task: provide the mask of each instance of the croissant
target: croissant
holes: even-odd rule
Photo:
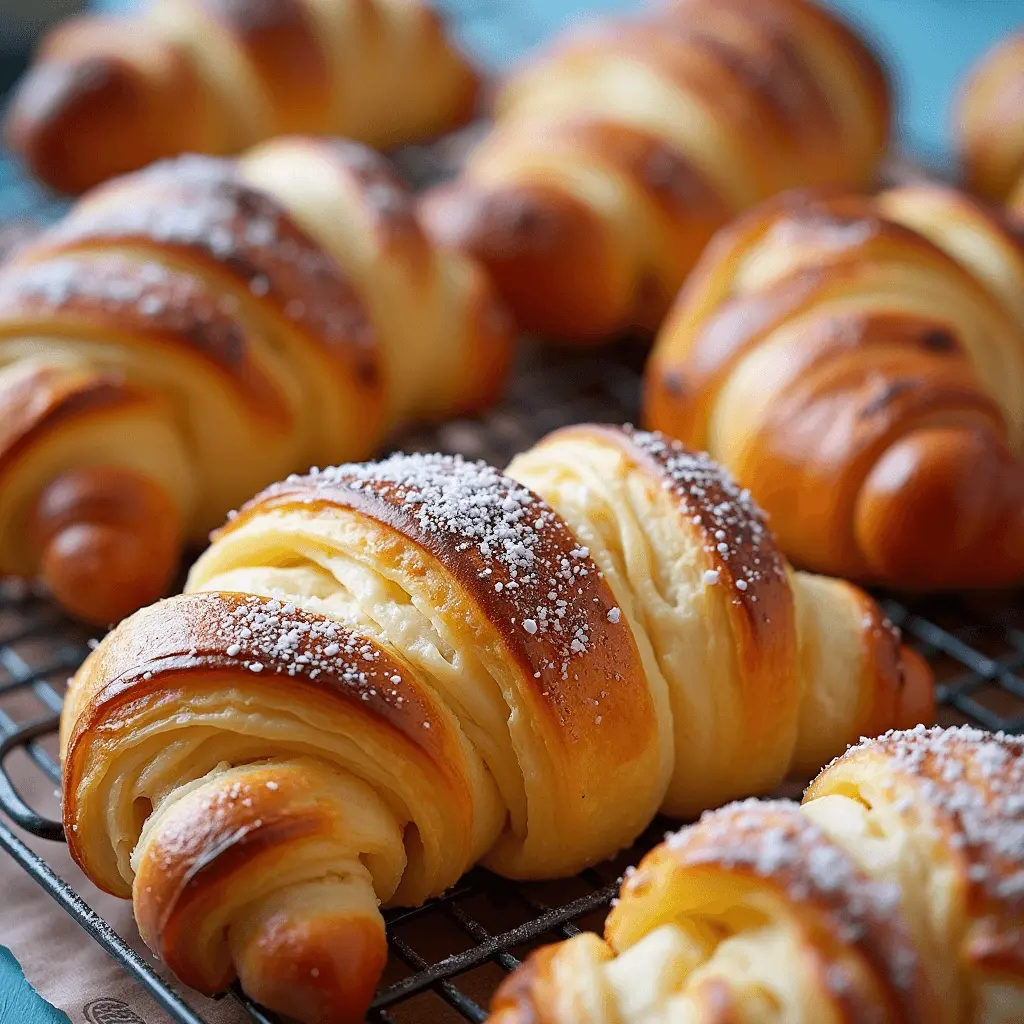
[[[744,793],[769,791],[789,769],[819,764],[860,732],[931,719],[931,675],[867,595],[846,583],[791,572],[748,495],[707,458],[648,433],[583,425],[553,434],[501,472],[452,456],[404,455],[292,477],[254,499],[222,529],[190,573],[187,592],[131,616],[91,655],[72,683],[62,723],[64,821],[73,856],[98,886],[132,900],[145,941],[184,982],[215,993],[236,979],[260,1003],[308,1023],[361,1020],[388,952],[378,903],[415,905],[443,891],[478,861],[511,878],[557,877],[576,871],[630,843],[660,809],[680,817]]]
[[[380,148],[426,139],[464,123],[475,110],[479,77],[449,40],[438,14],[422,0],[151,0],[141,12],[125,19],[88,15],[60,24],[45,40],[36,61],[15,90],[6,123],[7,140],[36,176],[59,191],[77,194],[109,178],[182,153],[231,155],[275,136],[294,134],[339,135]]]
[[[468,411],[492,401],[503,384],[514,343],[512,325],[482,271],[460,256],[436,250],[420,229],[411,195],[383,158],[355,144],[296,138],[267,143],[234,162],[198,157],[181,158],[104,185],[81,200],[63,222],[21,248],[0,271],[0,575],[43,576],[57,598],[74,614],[95,624],[109,623],[162,595],[178,570],[183,543],[200,543],[231,507],[296,467],[368,455],[398,421]]]
[[[1024,31],[1007,37],[985,55],[969,77],[961,96],[955,118],[966,182],[969,188],[992,201],[1009,203],[1020,213],[1024,213],[1024,104],[1020,101],[1024,91]]]
[[[887,85],[880,66],[862,42],[834,16],[804,0],[678,0],[626,18],[576,27],[506,84],[496,104],[497,126],[470,157],[460,178],[437,189],[423,201],[428,225],[439,239],[484,261],[524,329],[586,345],[627,329],[655,329],[710,236],[737,213],[776,192],[797,185],[834,184],[860,188],[870,180],[887,145],[890,114]]]
[[[826,768],[809,788],[802,803],[750,800],[706,814],[697,824],[671,835],[626,875],[606,925],[604,941],[589,932],[536,952],[506,981],[495,997],[492,1024],[637,1024],[666,1021],[742,1024],[1017,1024],[1024,1016],[1024,740],[967,728],[944,730],[919,728],[864,741]]]
[[[909,589],[1011,586],[1024,578],[1024,248],[999,215],[959,192],[936,186],[911,186],[868,198],[799,192],[770,201],[726,230],[712,244],[662,329],[646,373],[646,423],[708,451],[728,466],[766,508],[783,550],[806,569]]]

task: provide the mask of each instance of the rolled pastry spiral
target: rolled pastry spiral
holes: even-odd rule
[[[257,1001],[309,1023],[361,1020],[388,951],[378,904],[414,905],[442,892],[478,861],[512,878],[556,877],[574,872],[629,844],[660,810],[680,817],[742,794],[769,791],[789,769],[819,765],[859,733],[929,719],[933,712],[930,674],[866,595],[849,584],[790,571],[750,499],[711,461],[648,433],[583,425],[556,433],[513,462],[506,473],[452,456],[404,455],[292,477],[253,500],[221,530],[191,572],[187,593],[140,611],[106,638],[73,680],[62,723],[64,823],[73,855],[98,886],[133,901],[143,938],[181,979],[204,992],[219,992],[236,978]]]
[[[107,179],[181,153],[231,155],[276,136],[294,134],[341,136],[381,148],[422,140],[457,126],[472,116],[479,78],[448,38],[438,15],[422,0],[150,0],[140,13],[122,18],[88,15],[62,23],[46,38],[34,64],[16,88],[6,121],[6,138],[36,176],[60,191],[77,194]]]
[[[956,190],[913,185],[870,198],[798,192],[770,201],[727,229],[712,244],[662,329],[646,373],[645,422],[710,453],[730,468],[766,508],[783,549],[797,564],[816,571],[905,588],[934,589],[1012,585],[1024,579],[1024,254],[1020,234],[996,212]]]
[[[881,68],[861,40],[832,15],[804,0],[675,0],[624,18],[575,27],[505,84],[496,104],[496,127],[469,158],[461,177],[426,198],[427,219],[436,236],[485,262],[524,328],[571,343],[592,344],[629,329],[655,329],[710,236],[739,212],[781,190],[799,185],[865,186],[872,177],[888,141],[890,112],[887,86]]]
[[[627,873],[601,939],[591,933],[536,951],[495,996],[492,1024],[651,1024],[663,1021],[716,1024],[1015,1024],[1024,1016],[1024,740],[967,728],[944,730],[919,728],[865,741],[825,768],[808,790],[802,803],[750,800],[708,813],[697,824],[672,835]]]
[[[62,604],[84,620],[106,625],[162,595],[177,570],[183,542],[202,542],[229,509],[294,468],[368,455],[402,419],[443,416],[485,405],[502,386],[514,341],[510,322],[482,271],[459,255],[438,251],[421,231],[410,193],[383,159],[355,144],[295,138],[265,144],[236,161],[188,156],[112,182],[82,198],[63,222],[18,250],[0,272],[0,574],[43,575]]]
[[[1008,36],[989,51],[972,71],[961,94],[955,118],[966,185],[972,190],[992,201],[1009,204],[1017,213],[1024,214],[1024,31]]]

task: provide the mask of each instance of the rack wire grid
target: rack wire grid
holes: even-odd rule
[[[477,869],[450,891],[423,907],[387,913],[390,962],[367,1019],[380,1022],[485,1020],[487,1003],[500,981],[535,947],[601,925],[623,869],[659,840],[668,823],[656,822],[631,850],[572,879],[546,884],[514,884]],[[908,600],[880,594],[888,615],[930,663],[937,675],[941,724],[973,723],[988,729],[1024,733],[1024,602],[1019,594],[976,595]],[[32,768],[57,785],[56,733],[67,677],[87,654],[89,636],[29,586],[0,583],[0,805],[14,824],[40,840],[63,841],[63,827],[23,801],[6,769],[12,755],[27,756]],[[394,448],[456,452],[502,464],[553,428],[579,421],[625,422],[635,418],[639,403],[643,349],[627,341],[595,358],[549,353],[526,344],[505,402],[482,420],[458,420],[432,431],[404,434],[394,440]],[[165,980],[153,959],[139,954],[1,819],[0,846],[180,1024],[205,1024],[181,990]],[[500,0],[449,0],[443,5],[468,44],[490,64],[499,66],[540,41],[553,29],[543,0],[531,5]],[[61,213],[63,204],[24,178],[10,161],[0,159],[0,250],[28,222],[45,223]],[[432,177],[445,164],[444,152],[419,150],[406,155],[405,166],[416,177]],[[236,990],[231,992],[257,1024],[276,1024],[276,1019]],[[788,792],[797,793],[801,779]]]

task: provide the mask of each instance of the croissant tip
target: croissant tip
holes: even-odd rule
[[[102,628],[116,623],[139,608],[154,602],[168,591],[177,570],[182,546],[182,515],[169,495],[157,484],[128,470],[91,468],[58,476],[41,492],[32,510],[29,528],[39,553],[43,578],[56,599],[78,620]]]

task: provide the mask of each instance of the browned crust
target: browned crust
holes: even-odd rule
[[[399,258],[411,265],[420,276],[430,273],[433,267],[433,255],[431,245],[419,222],[416,199],[408,185],[389,160],[366,146],[342,138],[284,138],[276,142],[281,146],[308,150],[321,155],[328,161],[339,176],[350,179],[354,183],[379,245],[386,257]]]
[[[715,33],[713,19],[710,24],[668,13],[634,19],[616,19],[596,23],[568,36],[553,52],[554,61],[590,54],[632,57],[658,71],[680,89],[698,95],[713,110],[723,92],[739,100],[722,109],[723,119],[735,128],[742,143],[753,147],[752,152],[785,151],[790,139],[814,135],[820,137],[821,153],[834,153],[841,144],[841,128],[811,70],[781,22],[751,19],[763,33],[761,47],[743,45]],[[760,161],[750,166],[770,192],[778,169],[773,161]]]
[[[271,135],[284,131],[315,132],[324,130],[324,111],[330,108],[332,88],[332,69],[315,21],[304,0],[262,0],[200,0],[201,7],[232,36],[253,68],[277,117]]]
[[[970,963],[981,970],[1021,977],[1024,973],[1024,799],[1024,738],[982,732],[976,729],[921,729],[890,733],[852,748],[826,768],[807,791],[805,802],[830,794],[835,778],[857,780],[857,764],[882,763],[886,778],[897,778],[913,787],[916,801],[927,807],[944,834],[946,847],[959,875],[970,921],[964,953]]]
[[[370,316],[350,279],[331,257],[302,230],[279,201],[239,179],[236,162],[195,156],[166,162],[113,183],[78,206],[68,218],[37,241],[28,256],[36,260],[59,254],[106,249],[112,245],[136,247],[158,259],[164,252],[183,259],[213,279],[233,279],[274,313],[287,330],[300,333],[305,343],[324,352],[368,400],[378,400],[384,385],[380,353]],[[233,308],[222,298],[221,308]]]
[[[998,429],[966,419],[913,432],[891,447],[871,472],[859,498],[856,510],[857,538],[879,578],[897,580],[906,588],[926,589],[1013,586],[1024,577],[1024,461],[1011,451],[1001,424]]]
[[[238,973],[251,996],[268,1006],[310,1020],[360,1021],[388,956],[382,920],[357,911],[293,916],[279,913],[263,919],[255,935],[247,935],[243,947],[231,943],[232,962],[213,964],[197,949],[194,932],[223,894],[287,861],[294,849],[319,840],[337,841],[344,820],[322,794],[323,776],[315,765],[293,763],[254,765],[208,784],[200,809],[189,797],[164,813],[145,847],[132,893],[141,934],[181,980],[211,995],[226,988]],[[306,1017],[305,1007],[322,1007]]]
[[[821,269],[800,269],[768,289],[726,300],[700,325],[683,359],[673,353],[672,322],[668,324],[647,372],[645,401],[646,419],[655,427],[695,443],[701,443],[708,412],[728,371],[762,339],[844,279],[855,280],[861,268],[875,256],[903,247],[963,280],[967,288],[981,289],[969,274],[947,254],[915,232],[880,216],[870,199],[815,190],[795,190],[765,202],[720,233],[707,251],[696,274],[680,296],[677,313],[685,310],[719,274],[730,272],[737,255],[752,248],[771,231],[793,232],[795,241],[813,240],[817,235],[828,239],[827,262]],[[891,330],[899,334],[907,318],[873,318],[886,338]]]
[[[184,691],[193,694],[243,682],[247,690],[294,694],[295,701],[340,701],[348,712],[392,733],[406,746],[408,757],[420,759],[459,792],[464,786],[455,770],[462,757],[453,734],[410,669],[372,641],[314,613],[290,609],[286,618],[316,626],[335,625],[338,653],[324,655],[325,640],[311,631],[304,635],[291,655],[269,649],[277,636],[272,623],[254,628],[252,639],[237,639],[238,651],[224,631],[236,622],[231,613],[240,608],[264,608],[272,602],[246,595],[225,593],[202,593],[169,599],[138,612],[120,626],[116,636],[97,653],[73,694],[72,720],[65,723],[63,811],[71,855],[87,870],[83,841],[78,825],[78,787],[92,746],[143,705],[173,701]],[[297,660],[299,655],[311,658],[307,664]],[[356,656],[345,649],[354,644]]]
[[[191,967],[190,944],[186,930],[192,922],[192,915],[236,872],[254,858],[278,846],[315,835],[329,827],[329,813],[310,801],[300,807],[288,806],[292,795],[281,785],[274,794],[260,792],[259,801],[246,808],[237,800],[225,806],[221,792],[207,814],[189,821],[187,827],[169,831],[165,826],[147,849],[136,884],[145,896],[134,901],[137,924],[145,941],[180,979],[210,996],[224,990],[236,976],[232,969],[228,975],[213,980]]]
[[[604,222],[592,208],[556,186],[536,182],[488,187],[463,178],[429,191],[421,204],[421,216],[428,231],[441,245],[461,251],[483,264],[524,331],[541,333],[565,343],[586,345],[621,330],[631,318],[633,294],[623,294],[623,280],[618,268],[622,258]]]
[[[921,680],[913,678],[923,671],[914,654],[903,647],[901,633],[885,615],[878,603],[865,592],[851,585],[850,589],[859,605],[865,648],[863,679],[859,688],[863,702],[861,719],[857,726],[860,735],[876,736],[895,725],[901,727],[934,721],[934,692],[931,683],[931,669],[925,665],[929,680],[921,687]],[[900,720],[901,711],[923,715],[912,722]],[[931,704],[917,705],[921,689],[931,696]],[[907,706],[907,697],[916,701],[911,707]]]
[[[179,49],[145,28],[144,23],[133,22],[131,53],[124,49],[124,21],[85,17],[64,23],[48,39],[39,60],[18,83],[5,119],[5,136],[36,176],[59,191],[76,195],[109,178],[185,150],[203,147],[208,102],[191,64]]]
[[[551,1003],[551,965],[565,943],[557,943],[533,951],[520,966],[502,982],[494,994],[491,1005],[492,1018],[495,1024],[558,1024],[548,1011]]]
[[[884,73],[864,43],[836,19],[802,3],[759,5],[737,0],[715,5],[697,0],[646,13],[634,19],[604,21],[571,30],[526,65],[524,73],[507,87],[509,117],[494,130],[487,166],[500,176],[503,154],[530,153],[542,134],[546,147],[565,148],[567,165],[578,150],[585,162],[603,164],[628,177],[661,215],[657,267],[633,266],[606,219],[557,180],[543,181],[512,168],[497,183],[475,175],[472,160],[461,179],[434,192],[425,203],[430,230],[447,244],[462,248],[484,263],[525,328],[573,344],[588,344],[628,329],[649,329],[661,320],[673,292],[689,272],[701,247],[731,212],[705,181],[698,195],[669,195],[657,179],[663,175],[689,192],[695,181],[685,153],[669,154],[654,133],[615,124],[613,115],[575,115],[570,109],[544,117],[545,72],[571,80],[577,63],[624,57],[650,68],[674,88],[692,95],[728,128],[743,164],[751,195],[730,200],[752,202],[796,181],[861,184],[882,152],[889,125],[889,95]],[[857,124],[848,126],[808,51],[831,49],[846,56],[842,80],[858,92]],[[516,86],[521,81],[526,92],[517,105]],[[654,160],[655,182],[644,165]],[[649,136],[646,147],[636,136]]]
[[[1024,223],[1019,222],[1007,208],[986,199],[946,185],[930,181],[922,181],[891,189],[881,194],[881,199],[906,197],[907,201],[921,201],[945,208],[949,211],[947,215],[954,223],[962,218],[965,222],[976,221],[1008,248],[1024,262]],[[1022,144],[1022,161],[1024,161],[1024,144]]]
[[[286,430],[292,414],[276,384],[256,365],[242,325],[224,310],[217,296],[201,279],[148,263],[135,263],[118,256],[70,256],[55,257],[40,264],[10,265],[0,277],[0,342],[11,337],[59,335],[119,339],[124,344],[162,346],[200,358],[244,396],[253,416]]]
[[[864,198],[803,191],[771,200],[718,236],[682,297],[646,372],[645,422],[698,446],[707,445],[710,415],[724,382],[739,362],[779,328],[801,320],[801,333],[778,366],[789,387],[776,383],[777,398],[759,417],[756,431],[731,454],[731,467],[769,508],[782,545],[803,565],[818,571],[913,587],[1008,584],[1018,577],[1024,560],[1021,520],[1012,507],[1023,478],[1010,453],[1007,422],[999,404],[976,375],[961,340],[945,321],[878,308],[805,316],[817,303],[855,289],[862,273],[877,276],[880,267],[904,262],[933,274],[996,315],[1002,307],[968,267],[898,219],[917,191],[893,194],[893,218],[884,215],[885,205]],[[719,298],[742,256],[763,244],[779,247],[784,237],[819,254],[819,266],[803,266],[770,285],[741,296]],[[940,188],[925,188],[920,200],[959,215],[1006,247],[1007,259],[1021,251],[1011,226],[984,204]],[[981,470],[972,485],[968,447],[982,455]],[[807,521],[833,524],[832,530],[807,529]],[[955,446],[948,442],[954,430],[963,435]]]
[[[628,125],[579,116],[543,125],[545,151],[564,150],[568,160],[583,158],[604,165],[630,182],[652,207],[664,228],[666,243],[650,266],[639,268],[639,278],[626,313],[608,313],[622,318],[616,329],[632,328],[653,329],[660,323],[677,292],[678,285],[695,264],[705,245],[732,214],[727,201],[684,154],[659,136]],[[536,247],[536,259],[564,263],[566,272],[583,276],[600,250],[581,250],[569,217],[559,227],[555,206],[544,212],[530,213],[530,188],[518,190],[524,204],[516,215],[512,190],[507,190],[508,217],[504,215],[496,194],[493,204],[496,221],[479,225],[479,231],[495,231],[495,235],[479,242],[458,242],[461,246],[481,256],[490,269],[494,259],[503,260],[505,254],[520,251],[524,256]],[[614,296],[593,294],[591,302],[614,304]],[[601,316],[596,307],[586,312],[588,317]],[[450,221],[437,232],[453,231]],[[543,195],[543,187],[532,185],[539,197]]]
[[[1021,57],[1024,53],[1024,31],[1010,34],[994,45],[971,71],[960,93],[955,118],[967,186],[994,201],[1004,201],[1024,172],[1024,73],[1021,69]]]
[[[441,724],[435,710],[411,679],[409,668],[368,638],[336,624],[339,653],[328,657],[316,652],[325,645],[311,633],[304,634],[292,657],[280,653],[271,655],[261,646],[259,632],[249,641],[239,639],[240,651],[228,655],[233,640],[225,638],[222,626],[234,610],[246,606],[266,606],[271,601],[248,595],[212,592],[183,595],[139,611],[119,627],[117,641],[104,644],[100,664],[94,666],[82,683],[87,687],[82,708],[67,742],[67,764],[74,764],[77,744],[118,710],[147,695],[166,693],[173,688],[173,680],[186,680],[192,673],[224,678],[239,674],[249,689],[261,687],[311,692],[345,702],[349,706],[391,727],[441,763],[448,753],[441,740],[442,729],[424,728],[424,723]],[[286,617],[308,624],[334,624],[332,619],[293,607]],[[372,658],[354,658],[343,649],[347,642],[372,653]],[[299,662],[298,656],[315,656],[314,663]],[[254,664],[263,666],[258,674],[247,666]],[[70,796],[74,787],[66,780],[65,791]]]
[[[381,922],[357,915],[325,921],[273,919],[266,924],[255,943],[246,952],[239,968],[243,988],[261,1005],[275,1009],[285,1017],[329,1024],[362,1024],[388,960],[388,945]]]
[[[449,404],[432,414],[438,420],[449,420],[457,416],[475,414],[490,408],[500,400],[509,381],[518,347],[519,336],[516,323],[494,288],[485,270],[476,264],[467,264],[466,270],[472,280],[467,288],[464,308],[466,320],[464,353],[458,372],[460,383],[458,394],[451,399]]]
[[[1024,968],[1024,912],[1018,910],[1011,916],[1004,917],[997,915],[985,917],[978,921],[971,930],[966,947],[966,957],[977,970],[1003,979],[1005,983],[1020,987]]]
[[[713,185],[684,154],[664,139],[628,125],[580,118],[545,126],[545,146],[561,144],[599,155],[600,161],[619,171],[638,187],[664,216],[693,230],[702,224],[712,231],[728,219],[730,212],[726,202]],[[694,243],[693,248],[699,250],[699,245]]]
[[[698,492],[678,488],[668,465],[674,456],[697,455],[680,442],[661,437],[665,447],[654,450],[637,443],[638,432],[629,427],[578,425],[560,429],[550,435],[551,439],[567,436],[596,436],[620,449],[655,480],[656,484],[676,500],[680,517],[689,521],[689,531],[697,526],[694,517],[701,517],[699,528],[705,535],[705,553],[713,569],[720,572],[735,606],[741,611],[753,651],[770,652],[782,647],[781,658],[783,665],[790,654],[793,631],[793,604],[786,571],[786,562],[766,525],[766,518],[752,502],[749,516],[729,492],[727,471],[716,465],[711,481]],[[731,544],[726,554],[719,550],[712,525],[719,517],[716,510],[724,504],[732,506],[739,521],[730,527],[730,541],[739,536],[740,544]],[[745,590],[735,586],[740,579],[748,583]]]
[[[892,116],[891,87],[886,70],[878,56],[852,26],[823,6],[801,0],[773,0],[772,5],[755,0],[696,0],[698,4],[719,8],[727,5],[743,12],[757,22],[771,26],[787,36],[786,21],[790,18],[801,19],[813,30],[830,36],[836,47],[852,57],[872,111],[872,121],[879,127],[878,142],[881,147],[889,136]],[[673,5],[681,9],[695,4],[694,0],[672,0]]]
[[[153,395],[130,385],[114,374],[93,374],[57,365],[44,365],[33,367],[26,373],[10,374],[0,377],[0,409],[4,410],[0,422],[0,477],[6,472],[14,462],[45,435],[63,428],[80,417],[145,406],[153,403]]]
[[[886,1001],[886,1019],[928,1024],[935,1019],[934,1000],[908,928],[897,908],[898,891],[885,892],[792,803],[749,801],[706,814],[699,823],[669,838],[642,861],[635,874],[624,883],[621,900],[612,917],[637,914],[646,888],[679,872],[740,877],[759,887],[773,889],[790,904],[807,939],[801,945],[810,967],[830,991],[846,1023],[876,1019],[879,995]],[[830,986],[827,980],[829,963],[836,960],[844,948],[858,951],[870,968],[878,988],[874,993],[852,985]],[[814,866],[826,856],[832,870],[824,874]]]
[[[333,510],[351,510],[385,527],[399,545],[413,544],[437,560],[467,599],[480,609],[482,619],[490,624],[530,692],[536,707],[549,709],[566,744],[579,744],[593,730],[581,716],[581,686],[572,667],[581,656],[586,660],[586,679],[627,680],[621,688],[613,685],[603,714],[615,720],[615,701],[637,702],[631,681],[644,678],[636,646],[628,627],[612,624],[608,614],[618,606],[605,579],[589,556],[571,560],[586,570],[574,580],[576,611],[581,610],[590,631],[585,654],[573,650],[573,629],[528,633],[523,623],[549,602],[550,580],[579,545],[567,524],[536,495],[536,509],[550,517],[535,552],[536,571],[513,582],[504,566],[484,558],[473,539],[423,527],[414,514],[415,507],[403,502],[402,489],[376,480],[357,487],[355,477],[344,477],[344,468],[329,477],[292,477],[263,491],[212,537],[215,541],[246,524],[250,519],[271,512],[297,512],[308,517],[329,516]],[[627,728],[620,729],[617,741],[633,744]],[[522,487],[502,477],[508,487]]]
[[[490,83],[449,29],[439,5],[430,0],[416,0],[418,6],[424,15],[424,36],[431,36],[430,48],[438,53],[443,53],[457,71],[457,87],[454,91],[450,105],[443,111],[438,111],[439,116],[431,126],[434,135],[462,127],[476,115],[486,116],[489,112],[485,94],[486,88]],[[427,133],[420,132],[409,142],[426,141]]]

